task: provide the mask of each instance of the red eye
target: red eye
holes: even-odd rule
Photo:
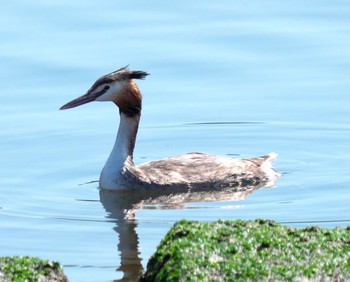
[[[105,87],[104,85],[104,90],[107,90],[111,88],[109,87],[111,86],[107,85]]]

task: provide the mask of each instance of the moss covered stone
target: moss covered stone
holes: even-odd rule
[[[317,227],[309,227],[301,229],[290,228],[267,220],[241,221],[221,221],[210,223],[182,220],[174,225],[161,242],[156,252],[149,260],[146,271],[141,280],[146,281],[281,281],[350,281],[350,227],[344,228],[325,229]]]
[[[59,263],[26,256],[22,257],[15,256],[17,257],[0,257],[0,281],[13,281],[20,282],[24,281],[32,282],[61,281],[63,282],[68,281],[62,270],[62,269]]]

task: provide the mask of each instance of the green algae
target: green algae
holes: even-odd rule
[[[41,259],[33,257],[23,256],[24,257],[17,256],[12,257],[0,257],[0,281],[13,281],[20,282],[24,281],[28,282],[47,281],[68,281],[63,272],[61,267],[59,263]]]
[[[210,223],[182,220],[174,225],[161,242],[156,252],[149,260],[146,271],[141,280],[146,281],[279,281],[350,281],[350,227],[329,229],[316,227],[309,227],[301,229],[287,227],[268,220],[240,221],[221,221]]]

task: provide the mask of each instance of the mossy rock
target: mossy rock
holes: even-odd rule
[[[64,282],[68,281],[59,263],[26,256],[22,257],[16,256],[14,257],[0,257],[0,281],[3,282],[13,281],[20,282],[46,282],[50,281]]]
[[[161,242],[156,252],[150,259],[141,281],[350,281],[350,227],[329,229],[316,227],[308,227],[301,229],[287,227],[268,220],[240,221],[221,221],[209,223],[183,220],[174,225]]]

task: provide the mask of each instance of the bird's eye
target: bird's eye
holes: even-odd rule
[[[110,86],[109,85],[105,85],[104,88],[104,90],[106,90],[110,89]]]

